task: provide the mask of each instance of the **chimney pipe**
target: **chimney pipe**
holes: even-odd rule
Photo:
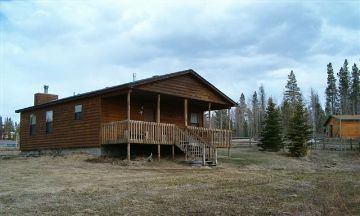
[[[47,94],[48,94],[49,85],[48,87],[48,85],[44,85],[44,93]]]
[[[136,81],[136,73],[133,73],[133,81]]]

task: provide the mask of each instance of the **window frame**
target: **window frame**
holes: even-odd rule
[[[36,134],[36,114],[32,113],[31,113],[29,117],[29,135],[32,136]]]
[[[45,117],[45,133],[48,134],[52,133],[53,131],[53,110],[48,110],[47,112],[46,110]],[[51,117],[49,120],[48,117],[48,113],[51,113]]]
[[[83,110],[82,112],[82,104],[78,104],[74,106],[74,120],[81,120]],[[79,107],[80,107],[80,111],[76,109]]]

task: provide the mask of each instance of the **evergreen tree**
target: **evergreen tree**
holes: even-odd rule
[[[263,127],[263,129],[261,133],[260,145],[259,145],[263,150],[274,151],[279,151],[283,146],[283,144],[281,122],[280,110],[276,108],[276,104],[273,101],[271,97],[270,97],[268,101],[268,105],[266,110],[266,114],[264,118]]]
[[[309,111],[310,115],[309,115],[313,133],[313,138],[318,137],[323,133],[323,125],[325,121],[326,115],[325,117],[325,113],[320,103],[320,101],[319,97],[317,93],[316,94],[312,88],[311,90],[311,94],[310,98]]]
[[[266,112],[266,97],[264,87],[262,84],[259,88],[259,97],[260,101],[258,102],[260,102],[259,107],[260,105],[259,110],[259,118],[260,126],[259,130],[260,129],[259,133],[261,133],[261,131],[263,127],[264,126],[260,123],[264,121],[264,117]]]
[[[296,77],[293,71],[291,70],[290,74],[288,76],[288,80],[285,89],[283,101],[281,109],[281,112],[283,124],[283,133],[286,134],[289,126],[289,122],[293,115],[295,108],[296,104],[300,102],[302,96],[300,90],[299,86],[298,88]]]
[[[339,78],[339,89],[338,94],[339,92],[340,106],[340,114],[349,114],[351,113],[350,106],[350,81],[349,77],[348,64],[347,59],[345,59],[343,67],[341,67],[341,68],[338,74],[337,74]]]
[[[252,138],[253,136],[256,140],[259,136],[259,130],[260,124],[259,119],[260,121],[259,114],[259,103],[256,90],[254,93],[252,97],[252,102],[251,100],[252,108],[253,121],[252,128]]]
[[[331,63],[330,62],[327,66],[327,85],[325,93],[326,95],[326,104],[325,111],[327,116],[332,115],[338,114],[339,113],[338,108],[338,94],[336,84],[336,79],[334,75],[333,68]]]
[[[306,142],[311,134],[310,126],[308,124],[308,118],[307,113],[303,104],[301,100],[295,106],[294,114],[292,118],[291,118],[289,122],[289,126],[287,136],[288,141],[289,139],[289,152],[290,152],[292,156],[301,157],[306,155],[307,153],[307,144]]]
[[[214,111],[213,119],[214,123],[214,127],[220,129],[228,129],[229,122],[229,118],[228,111],[224,109],[225,110],[218,110]]]
[[[360,73],[358,68],[356,64],[354,64],[352,68],[352,72],[351,89],[351,94],[352,114],[360,114],[360,77]]]
[[[293,71],[291,70],[290,74],[288,76],[288,80],[285,88],[286,88],[284,95],[284,100],[286,101],[294,108],[297,103],[301,100],[301,94],[300,89],[297,85],[297,82],[296,77]]]
[[[11,118],[7,117],[6,116],[4,123],[4,134],[7,140],[8,139],[13,139],[12,133],[14,133],[15,132],[15,128],[14,123]]]
[[[247,107],[244,94],[242,93],[240,97],[239,103],[237,107],[236,106],[235,117],[235,124],[236,132],[237,136],[246,136],[245,129],[246,118],[247,112]]]

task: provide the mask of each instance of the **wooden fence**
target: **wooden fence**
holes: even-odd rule
[[[337,151],[356,150],[360,151],[360,139],[350,139],[332,138],[323,138],[321,139],[313,140],[313,142],[308,142],[308,146],[310,149],[323,150],[333,150]]]

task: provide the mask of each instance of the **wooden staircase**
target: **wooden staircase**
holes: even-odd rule
[[[178,127],[175,126],[175,133],[178,134],[175,144],[177,146],[185,153],[185,156],[186,160],[191,160],[197,162],[201,161],[204,166],[206,165],[213,166],[217,164],[217,159],[216,148],[215,148],[211,145],[204,139],[196,134],[187,129],[182,129]]]

